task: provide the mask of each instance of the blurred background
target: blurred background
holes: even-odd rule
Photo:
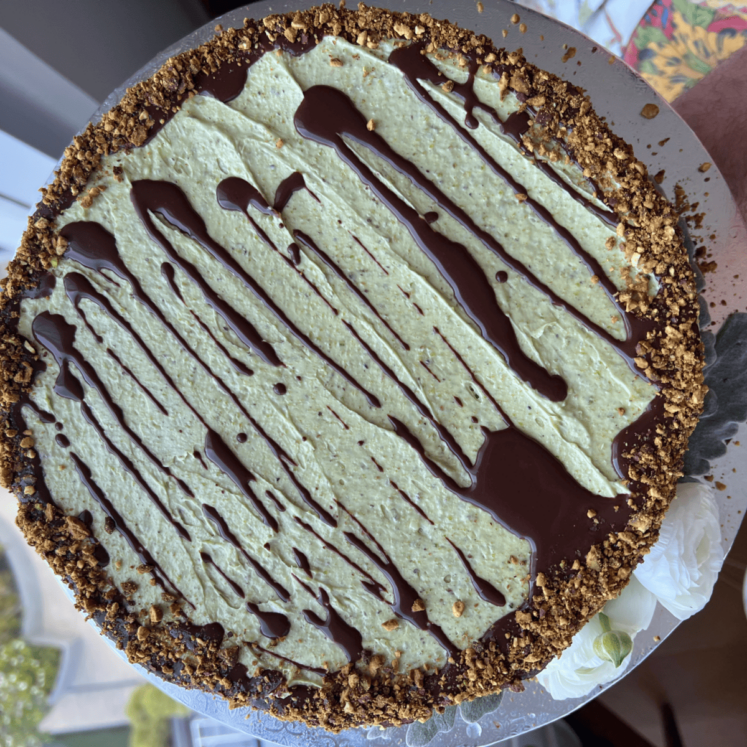
[[[14,525],[15,499],[3,491],[0,495],[0,744],[4,747],[174,747],[261,746],[261,742],[241,735],[170,700],[119,658],[74,609],[54,576],[26,543]],[[224,0],[9,0],[0,1],[0,271],[16,249],[28,215],[62,151],[111,91],[162,50],[205,23],[246,3]],[[742,587],[747,559],[747,534],[743,530],[726,562],[712,600],[703,612],[680,626],[639,668],[553,731],[534,733],[520,742],[524,745],[623,745],[627,747],[718,744],[726,747],[747,744],[747,634]],[[527,0],[523,3],[578,28],[630,64],[669,101],[674,100],[747,42],[747,4],[705,0]]]

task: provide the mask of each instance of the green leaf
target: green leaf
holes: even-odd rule
[[[189,711],[185,706],[174,701],[155,687],[148,684],[135,689],[131,695],[126,707],[126,713],[130,719],[132,730],[130,740],[131,747],[161,747],[168,743],[170,724],[170,718],[188,715]]]
[[[424,722],[413,722],[408,728],[406,736],[406,743],[408,747],[423,747],[432,741],[439,731],[439,725],[434,720],[432,716],[431,718]]]
[[[432,716],[426,722],[413,722],[408,728],[406,736],[406,743],[408,747],[423,747],[432,741],[438,733],[450,731],[454,726],[458,706],[448,706],[442,714],[434,711]]]
[[[704,76],[711,72],[712,68],[709,64],[704,61],[691,52],[687,52],[684,56],[684,60],[690,69]]]
[[[494,711],[499,707],[503,694],[499,693],[478,698],[474,700],[463,702],[459,707],[459,711],[464,721],[468,723],[476,723],[484,716]]]
[[[673,0],[673,6],[685,19],[690,26],[698,26],[706,28],[713,22],[715,15],[715,10],[702,7],[688,0]]]
[[[451,730],[455,723],[457,710],[458,706],[450,706],[445,708],[443,713],[434,713],[433,720],[438,724],[440,732],[447,732]]]
[[[611,625],[608,617],[605,613],[601,612],[599,614],[599,618],[601,626],[604,632],[611,632]]]
[[[29,645],[22,638],[14,638],[0,645],[0,744],[4,747],[38,747],[49,740],[38,731],[38,726],[48,709],[47,697],[53,686],[61,654],[57,649]]]
[[[638,49],[643,49],[651,45],[666,46],[669,42],[663,30],[658,27],[649,26],[638,29],[636,34],[635,44]]]
[[[659,76],[659,71],[655,64],[650,60],[645,60],[640,62],[638,68],[640,73],[655,76]]]
[[[631,637],[624,632],[608,630],[596,638],[593,645],[594,652],[601,658],[605,660],[610,661],[615,665],[615,668],[619,668],[622,663],[632,650],[633,644]]]

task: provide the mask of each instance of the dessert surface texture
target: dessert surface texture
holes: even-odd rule
[[[485,38],[429,16],[326,5],[217,30],[213,41],[170,60],[75,140],[30,222],[0,295],[1,480],[21,501],[18,522],[28,540],[75,591],[78,605],[136,662],[174,682],[328,730],[422,720],[438,709],[508,687],[515,689],[569,645],[573,634],[623,588],[653,542],[682,470],[682,458],[704,397],[695,285],[673,207],[657,192],[631,148],[612,133],[580,91]]]

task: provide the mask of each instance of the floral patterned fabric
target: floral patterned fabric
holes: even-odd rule
[[[747,44],[747,5],[738,5],[720,0],[707,0],[697,3],[686,0],[656,0],[640,22],[624,52],[623,59],[640,72],[647,82],[670,102],[696,83],[729,56]]]
[[[538,10],[576,28],[623,59],[642,74],[649,84],[668,100],[672,101],[747,43],[747,1],[706,0],[649,0],[516,0],[518,4]]]

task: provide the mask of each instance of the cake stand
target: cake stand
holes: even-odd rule
[[[747,449],[747,398],[747,377],[747,343],[735,354],[735,345],[726,346],[727,337],[747,342],[747,315],[736,313],[747,309],[747,235],[727,186],[715,165],[704,171],[711,159],[700,141],[673,109],[637,73],[593,41],[566,25],[505,0],[486,0],[481,13],[476,2],[450,0],[386,0],[389,9],[431,15],[483,33],[511,51],[521,47],[528,61],[587,90],[596,111],[606,118],[613,131],[630,143],[669,200],[676,201],[675,186],[682,188],[694,212],[704,214],[694,221],[697,227],[688,232],[690,255],[701,245],[717,266],[700,278],[704,335],[712,360],[726,361],[719,372],[732,374],[732,384],[710,397],[708,416],[699,424],[688,461],[690,476],[710,474],[727,489],[717,492],[725,552],[730,548],[747,506],[747,471],[735,441],[744,440]],[[412,726],[348,730],[338,735],[297,723],[283,723],[268,715],[246,709],[229,710],[227,702],[202,692],[185,690],[136,667],[153,684],[188,707],[253,737],[296,747],[421,747],[480,747],[515,737],[561,718],[579,708],[615,683],[601,686],[583,698],[556,701],[536,682],[526,682],[526,691],[485,698],[434,716],[427,730]],[[109,96],[93,117],[94,122],[119,101],[126,88],[150,76],[169,58],[211,39],[217,22],[225,28],[242,27],[244,17],[256,18],[311,7],[320,1],[283,0],[257,3],[229,13],[209,23],[162,52]],[[659,605],[647,633],[638,637],[626,673],[631,671],[674,631],[679,622]],[[654,104],[660,111],[652,120],[640,115],[644,106]],[[729,335],[717,336],[729,318]],[[517,12],[523,26],[510,21]]]

